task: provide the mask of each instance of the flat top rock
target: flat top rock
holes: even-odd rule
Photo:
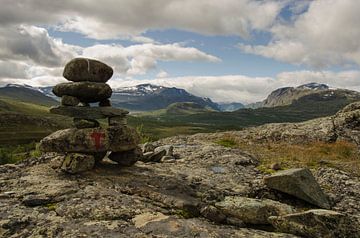
[[[99,82],[105,83],[112,77],[113,73],[113,69],[109,66],[104,63],[97,60],[86,58],[75,58],[66,64],[63,72],[63,76],[67,79],[71,81],[78,82],[82,81]]]
[[[50,113],[62,115],[76,118],[91,119],[97,119],[110,117],[121,116],[126,116],[129,112],[123,109],[116,108],[112,107],[91,107],[69,106],[55,106],[50,108]]]

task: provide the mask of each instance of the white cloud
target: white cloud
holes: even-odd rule
[[[68,60],[72,58],[79,49],[79,47],[65,44],[59,39],[55,39],[50,37],[46,29],[40,27],[25,25],[16,26],[0,27],[0,60],[13,60],[30,61],[37,65],[50,66],[52,67],[62,65]]]
[[[328,67],[332,65],[360,64],[360,29],[358,25],[360,21],[360,16],[359,12],[360,6],[360,1],[356,0],[319,0],[313,1],[309,4],[308,11],[296,17],[294,22],[279,22],[271,28],[272,38],[271,42],[266,45],[248,45],[240,44],[239,48],[245,52],[259,55],[294,64],[305,64],[319,69]]]
[[[212,35],[238,35],[242,37],[248,37],[252,30],[262,30],[273,24],[284,4],[285,0],[254,1],[250,0],[194,0],[158,0],[154,1],[144,0],[104,0],[100,2],[89,0],[65,0],[61,1],[31,0],[24,1],[14,0],[2,0],[0,11],[0,22],[5,25],[26,23],[31,24],[46,24],[50,26],[57,25],[57,29],[79,32],[89,37],[97,39],[109,39],[133,36],[139,36],[148,30],[168,29],[173,28]]]
[[[160,70],[156,76],[158,78],[164,78],[169,77],[169,75],[166,71],[162,70]]]
[[[205,53],[195,48],[182,46],[179,44],[174,44],[158,45],[149,43],[147,44],[140,44],[124,47],[121,45],[95,45],[84,49],[82,55],[88,57],[96,58],[102,60],[115,68],[115,72],[119,74],[134,75],[142,75],[152,69],[156,68],[157,62],[160,61],[199,61],[218,62],[221,60],[214,56]]]

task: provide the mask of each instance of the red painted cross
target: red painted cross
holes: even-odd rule
[[[96,149],[100,149],[102,145],[101,144],[101,138],[104,138],[105,136],[105,134],[101,132],[94,132],[90,135],[94,140],[94,141]]]

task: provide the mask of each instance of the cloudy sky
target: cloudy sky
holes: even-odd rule
[[[215,101],[236,101],[247,103],[262,100],[270,91],[283,86],[293,86],[309,82],[327,83],[331,86],[360,90],[360,0],[207,0],[67,0],[58,1],[38,0],[0,0],[0,85],[11,83],[23,83],[34,86],[48,86],[64,81],[62,77],[62,69],[65,63],[75,56],[83,56],[102,60],[114,68],[115,73],[109,84],[114,87],[128,86],[145,82],[184,88],[197,95],[209,97]]]

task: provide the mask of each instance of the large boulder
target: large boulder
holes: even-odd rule
[[[291,169],[278,172],[268,177],[264,177],[264,181],[267,186],[273,189],[289,194],[306,201],[319,207],[329,209],[330,205],[327,196],[323,192],[309,169],[305,168],[298,168],[296,169]]]
[[[87,82],[72,82],[70,83],[62,83],[58,84],[54,87],[52,91],[56,96],[61,97],[65,95],[72,96],[78,98],[81,102],[90,103],[101,101],[111,97],[112,91],[112,90],[109,85],[103,83]]]
[[[129,112],[125,110],[111,107],[91,107],[69,106],[55,106],[50,108],[50,113],[77,118],[92,119],[108,118],[115,117],[120,118],[124,118]]]
[[[85,58],[75,58],[66,64],[63,72],[63,76],[67,79],[74,82],[87,81],[96,82],[100,82],[104,83],[108,81],[112,77],[113,73],[113,69],[109,66],[99,61],[91,59]]]
[[[96,128],[77,129],[75,128],[66,129],[57,131],[46,137],[40,141],[39,149],[44,152],[72,152],[87,153],[111,151],[115,152],[124,151],[128,151],[136,148],[138,143],[140,142],[140,138],[135,129],[125,126],[120,127]]]
[[[264,200],[242,197],[235,196],[233,197],[227,197],[222,201],[215,204],[215,208],[216,207],[224,214],[228,216],[235,217],[239,219],[248,224],[269,224],[268,218],[275,215],[278,216],[296,212],[291,206],[278,202],[268,199],[262,199]]]
[[[272,224],[278,231],[311,238],[337,238],[341,237],[352,238],[360,238],[360,224],[358,220],[354,217],[330,210],[314,209],[314,210],[274,217],[270,217],[269,219]]]

